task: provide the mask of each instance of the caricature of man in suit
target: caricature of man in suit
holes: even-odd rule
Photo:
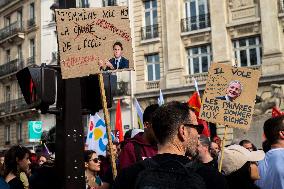
[[[129,60],[125,58],[122,56],[123,52],[123,47],[121,42],[115,42],[113,46],[114,57],[109,60],[104,63],[106,64],[100,63],[101,68],[105,71],[110,70],[122,69],[129,68]]]
[[[226,95],[224,96],[219,96],[215,98],[217,99],[224,100],[232,102],[240,96],[243,89],[243,87],[239,80],[234,80],[230,82],[226,91]]]

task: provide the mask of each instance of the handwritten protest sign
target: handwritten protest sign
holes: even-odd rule
[[[202,105],[200,114],[200,118],[206,120],[210,122],[216,123],[242,129],[247,130],[249,129],[253,114],[256,94],[258,86],[258,82],[260,77],[260,72],[257,70],[253,70],[248,68],[240,67],[234,67],[227,65],[219,63],[215,63],[211,65],[205,90],[202,101]]]
[[[103,71],[116,71],[133,69],[133,54],[132,43],[128,11],[128,7],[112,6],[113,7],[95,8],[88,8],[56,9],[56,21],[59,47],[61,71],[63,79],[87,76],[91,74],[101,73]]]

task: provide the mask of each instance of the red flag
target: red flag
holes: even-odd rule
[[[284,112],[282,112],[278,109],[280,108],[274,107],[272,109],[272,117],[277,117],[283,115],[284,115]]]
[[[119,143],[120,142],[124,141],[123,140],[123,132],[122,125],[121,110],[120,103],[120,99],[119,99],[117,104],[116,111],[116,119],[115,128],[118,134]]]
[[[188,103],[194,110],[195,108],[195,113],[197,117],[198,124],[202,124],[204,128],[202,132],[205,136],[210,137],[210,132],[207,122],[201,119],[199,119],[199,114],[201,106],[201,101],[199,96],[196,90],[190,98],[189,97]]]

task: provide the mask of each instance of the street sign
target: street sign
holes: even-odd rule
[[[28,123],[28,127],[29,131],[28,129],[29,133],[28,131],[29,137],[29,141],[32,142],[36,142],[40,141],[42,133],[42,121],[29,121]]]

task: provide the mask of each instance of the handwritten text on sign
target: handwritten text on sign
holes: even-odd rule
[[[133,52],[131,44],[131,34],[128,16],[128,7],[121,7],[117,6],[117,7],[92,8],[86,9],[82,9],[78,8],[74,9],[60,9],[56,10],[56,19],[59,45],[60,61],[63,79],[86,76],[92,74],[100,73],[99,61],[108,61],[114,56],[113,45],[116,42],[120,42],[123,46],[123,56],[129,60],[129,69],[133,68]]]
[[[239,68],[217,63],[211,65],[208,78],[206,85],[205,91],[203,97],[201,110],[200,117],[205,120],[215,123],[248,130],[250,125],[254,109],[255,98],[257,90],[258,82],[260,75],[259,71],[246,68]]]

